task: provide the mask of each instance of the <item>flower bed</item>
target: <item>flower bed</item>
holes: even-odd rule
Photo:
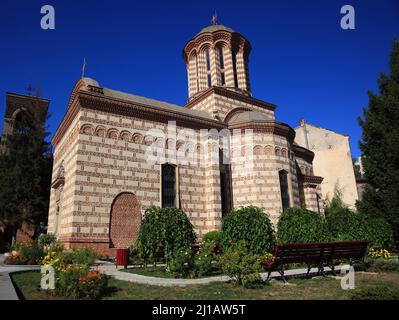
[[[48,290],[49,294],[70,297],[77,299],[97,299],[103,294],[108,285],[109,277],[101,273],[97,270],[91,270],[90,265],[94,262],[95,256],[93,251],[88,248],[76,249],[72,251],[56,252],[49,251],[42,261],[42,266],[46,268],[53,267],[55,272],[55,290]]]

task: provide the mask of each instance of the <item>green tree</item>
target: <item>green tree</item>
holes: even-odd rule
[[[399,241],[399,125],[399,42],[396,38],[393,43],[393,49],[390,56],[390,75],[381,74],[378,82],[380,94],[375,94],[369,91],[369,107],[364,109],[364,119],[359,117],[359,122],[363,130],[362,139],[360,142],[360,148],[362,152],[362,161],[367,182],[362,201],[358,202],[358,210],[367,215],[373,217],[381,217],[391,224],[395,232],[395,237],[397,244]]]
[[[196,235],[194,231],[194,228],[186,213],[179,209],[171,207],[172,208],[159,208],[152,206],[146,210],[140,229],[138,237],[134,245],[134,249],[137,250],[139,256],[144,259],[145,265],[150,260],[156,261],[155,257],[159,252],[161,246],[163,249],[164,257],[168,259],[167,263],[169,263],[169,259],[171,256],[179,254],[181,250],[189,249],[191,252],[191,246],[196,242]]]
[[[328,241],[330,237],[325,220],[319,213],[300,208],[289,208],[280,215],[277,227],[277,237],[278,243],[304,243]]]
[[[255,206],[248,206],[233,210],[223,219],[222,226],[222,247],[224,248],[228,247],[230,243],[236,243],[240,241],[244,241],[250,253],[255,254],[263,254],[266,252],[273,252],[275,245],[275,234],[272,223],[268,214],[261,209]]]
[[[356,163],[357,159],[353,158],[352,157],[353,171],[354,169],[355,178],[358,179],[356,178],[361,178],[362,176],[360,169],[360,166],[357,164]]]
[[[18,115],[14,123],[12,134],[6,137],[5,148],[0,155],[0,226],[11,230],[12,235],[15,236],[17,230],[23,223],[36,224],[41,221],[46,221],[48,212],[52,165],[52,158],[50,144],[45,140],[48,134],[44,127],[35,116],[28,111],[21,111]]]

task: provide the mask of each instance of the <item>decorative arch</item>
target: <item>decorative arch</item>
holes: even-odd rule
[[[124,192],[116,196],[111,206],[109,235],[110,245],[111,248],[127,248],[132,245],[138,236],[142,218],[141,213],[141,206],[136,195],[132,193]]]
[[[126,141],[126,142],[130,141],[131,137],[131,136],[130,132],[126,131],[122,131],[120,134],[120,139]]]
[[[253,111],[250,108],[246,107],[240,107],[232,110],[228,113],[227,114],[224,119],[224,122],[229,122],[234,115],[241,113],[248,111]]]
[[[265,147],[265,154],[270,156],[273,155],[273,148],[274,150],[273,146],[269,145],[268,145],[266,146]]]
[[[12,119],[16,119],[18,115],[22,112],[22,113],[27,112],[27,109],[25,107],[21,107],[21,108],[16,109],[13,113],[11,117]]]
[[[178,140],[176,143],[176,149],[178,150],[186,143],[182,140]]]
[[[214,46],[216,47],[229,48],[230,46],[227,40],[225,39],[217,39],[219,40],[215,40],[215,42]]]
[[[194,59],[198,58],[197,57],[197,50],[195,48],[189,53],[188,58],[189,60]]]
[[[116,129],[112,128],[108,130],[107,134],[107,138],[114,139],[118,139],[119,137],[119,131]]]
[[[204,42],[199,48],[197,52],[198,52],[198,55],[200,55],[204,53],[206,49],[210,50],[212,46],[212,45],[211,41],[206,41],[208,42]]]
[[[96,131],[95,129],[95,134],[96,136],[104,138],[106,133],[106,128],[103,126],[97,126]]]
[[[139,133],[134,133],[132,136],[132,142],[138,144],[142,144],[143,142],[143,135]]]
[[[281,150],[281,156],[285,158],[289,157],[288,156],[288,150],[284,148]]]
[[[262,153],[262,147],[260,145],[256,145],[253,150],[254,155],[261,155]]]
[[[155,138],[152,136],[148,135],[146,136],[145,136],[143,140],[143,144],[147,145],[148,146],[155,142]]]
[[[281,149],[279,147],[275,147],[275,156],[280,157],[281,155]]]
[[[94,127],[90,124],[86,124],[82,125],[82,126],[80,130],[80,134],[81,133],[88,135],[93,135],[94,133]]]

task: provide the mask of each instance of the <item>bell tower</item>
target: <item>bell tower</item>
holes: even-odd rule
[[[212,20],[213,24],[203,29],[192,39],[185,44],[183,51],[183,56],[187,67],[188,81],[189,101],[202,92],[212,87],[223,87],[251,97],[251,91],[248,66],[251,47],[250,42],[240,34],[229,28],[222,25],[218,25],[215,16]]]

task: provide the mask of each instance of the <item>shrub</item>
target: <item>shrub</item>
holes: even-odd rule
[[[215,245],[220,245],[222,240],[222,233],[218,231],[210,231],[204,235],[202,241],[205,243],[211,243]]]
[[[215,260],[214,245],[212,242],[204,242],[201,246],[199,251],[198,252],[195,256],[194,263],[194,275],[198,277],[200,277],[210,273],[214,268],[213,260],[214,261]]]
[[[83,247],[85,248],[73,249],[72,263],[77,264],[81,264],[90,265],[94,264],[95,261],[97,256],[93,249],[89,247]]]
[[[55,271],[55,290],[51,293],[61,296],[85,299],[97,299],[103,292],[108,284],[109,277],[96,271],[90,271],[90,266],[89,264],[92,260],[88,258],[91,254],[89,250],[85,248],[68,252],[48,252],[46,256],[42,259],[42,266],[52,266]]]
[[[385,222],[382,218],[368,218],[362,214],[354,212],[347,208],[337,211],[326,214],[329,232],[330,232],[332,240],[336,241],[351,240],[367,240],[371,241],[371,246],[375,248],[391,248],[393,245],[393,232],[389,224]]]
[[[261,254],[267,251],[273,251],[275,246],[275,237],[273,227],[268,215],[264,211],[257,207],[253,206],[249,206],[231,211],[224,219],[222,225],[222,247],[225,248],[232,242],[244,241],[249,251],[253,254]]]
[[[331,235],[331,239],[336,241],[349,240],[369,240],[371,243],[371,247],[378,248],[391,248],[394,244],[394,237],[392,228],[383,218],[372,218],[360,213],[355,212],[349,209],[349,207],[345,205],[342,199],[342,193],[336,188],[333,199],[328,204],[325,211],[329,231]]]
[[[22,254],[17,251],[14,250],[9,253],[6,253],[5,256],[4,263],[8,265],[23,265],[27,264],[27,261],[25,257],[21,255]]]
[[[253,273],[244,277],[242,281],[244,287],[248,289],[254,289],[262,287],[265,284],[261,277],[259,273]]]
[[[399,264],[398,260],[390,259],[379,258],[377,259],[367,259],[368,267],[368,271],[373,272],[390,272],[399,271]]]
[[[40,234],[38,238],[37,239],[38,244],[42,246],[42,247],[49,246],[53,244],[57,241],[57,239],[55,235],[51,233],[46,233],[48,234]]]
[[[327,241],[330,239],[325,220],[319,213],[300,208],[290,208],[281,214],[278,224],[277,230],[277,238],[279,243],[303,243]]]
[[[367,231],[367,227],[365,219],[363,215],[356,213],[352,211],[347,208],[329,213],[326,212],[326,218],[328,226],[329,231],[333,240],[337,241],[352,240],[368,240]]]
[[[223,254],[218,257],[218,263],[222,270],[224,274],[228,275],[236,285],[243,285],[244,278],[254,273],[259,273],[261,270],[260,257],[251,253],[248,249],[248,245],[243,241],[239,242],[231,245],[232,246],[227,247]]]
[[[53,265],[56,272],[56,277],[54,294],[61,296],[72,297],[76,299],[80,297],[79,290],[79,278],[84,276],[90,271],[87,265],[70,264],[68,265],[61,264]]]
[[[193,269],[194,263],[194,258],[191,246],[184,248],[175,248],[173,252],[169,257],[168,265],[168,269],[171,273],[177,277],[188,278],[191,274]]]
[[[29,240],[18,242],[13,246],[13,250],[6,256],[4,262],[5,264],[24,265],[31,265],[38,264],[44,255],[44,251],[42,247],[38,243],[37,241]]]
[[[371,246],[375,248],[394,248],[394,233],[391,225],[382,218],[366,218],[365,221],[367,228],[367,240],[371,240]]]
[[[90,271],[85,275],[81,275],[78,281],[79,294],[78,292],[79,297],[89,299],[95,299],[101,296],[105,291],[108,285],[109,276],[102,274],[98,271]]]
[[[376,287],[361,289],[357,291],[354,292],[351,298],[353,300],[399,300],[399,290],[395,288],[385,287],[386,286],[382,287]]]
[[[196,237],[193,226],[187,216],[182,210],[175,208],[157,208],[153,206],[146,210],[140,229],[137,241],[134,246],[139,256],[144,260],[145,264],[151,259],[154,260],[154,258],[162,246],[165,257],[172,255],[175,249],[180,250],[180,248],[190,248],[195,243]]]

